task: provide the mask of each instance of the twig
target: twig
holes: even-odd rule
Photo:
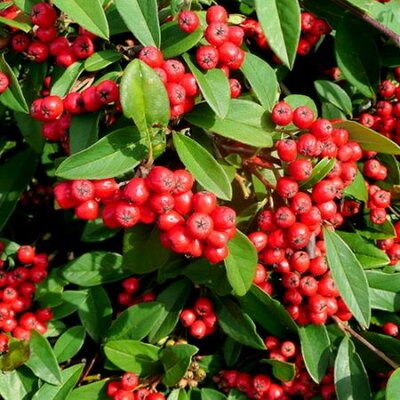
[[[400,47],[400,35],[376,20],[364,11],[355,7],[344,0],[331,0],[335,3],[341,7],[344,8],[360,19],[366,22],[385,35],[392,40],[397,47]]]
[[[247,199],[249,198],[251,193],[249,191],[246,185],[246,179],[241,176],[240,174],[236,173],[235,175],[235,179],[238,183],[243,193],[244,198]]]
[[[266,188],[271,189],[275,189],[275,186],[268,181],[261,173],[261,172],[256,169],[258,168],[250,167],[252,173],[263,183]]]
[[[388,364],[393,368],[395,369],[400,368],[398,364],[388,357],[381,351],[363,337],[358,333],[352,329],[349,325],[345,325],[338,317],[334,316],[332,316],[332,317],[342,331],[346,333],[347,332],[349,333],[360,342],[374,353]]]
[[[83,372],[79,380],[78,385],[83,381],[84,381],[86,377],[87,377],[94,365],[97,360],[98,356],[98,354],[96,354],[87,366]]]

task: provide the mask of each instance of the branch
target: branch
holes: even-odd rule
[[[349,325],[344,324],[338,317],[334,316],[332,316],[332,317],[338,326],[342,331],[346,333],[347,332],[349,333],[360,342],[388,364],[393,368],[395,369],[400,368],[398,364],[388,357],[381,351],[363,337],[349,326]]]
[[[400,48],[400,35],[395,32],[386,26],[376,20],[372,17],[366,12],[350,4],[345,0],[332,0],[332,2],[349,11],[354,15],[360,19],[366,22],[385,35],[393,41],[396,46]]]

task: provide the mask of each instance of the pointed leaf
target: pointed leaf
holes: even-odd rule
[[[122,58],[122,55],[118,52],[114,50],[104,50],[95,53],[84,61],[84,69],[89,72],[92,72],[104,69],[110,65],[118,61]]]
[[[336,159],[332,158],[333,159],[331,159],[327,157],[321,159],[313,168],[311,176],[306,180],[304,182],[300,183],[301,188],[304,189],[308,189],[313,187],[316,183],[325,178],[325,177],[331,170],[335,164],[336,163]]]
[[[69,66],[57,80],[52,84],[51,89],[51,95],[63,97],[68,94],[75,83],[84,69],[83,62],[77,61]]]
[[[368,201],[368,193],[365,180],[362,174],[358,169],[356,175],[356,176],[351,184],[345,188],[344,193],[347,196],[351,196],[358,200],[360,200],[366,202]]]
[[[324,235],[328,262],[335,284],[338,289],[340,294],[347,306],[361,326],[365,328],[369,326],[371,315],[370,304],[368,292],[368,283],[365,274],[360,263],[351,249],[338,234],[325,228]]]
[[[160,31],[158,15],[158,6],[156,0],[115,0],[116,6],[120,15],[129,29],[140,42],[145,46],[151,46],[160,47]]]
[[[91,399],[102,400],[110,400],[106,393],[105,389],[109,381],[108,379],[81,386],[73,390],[70,394],[67,400],[87,400]]]
[[[255,272],[258,259],[256,250],[252,242],[248,239],[246,235],[239,231],[236,234],[228,243],[229,255],[224,261],[226,268],[228,280],[237,296],[244,296],[251,287]]]
[[[268,364],[272,366],[272,372],[274,377],[282,381],[283,382],[289,382],[293,380],[295,378],[296,374],[296,369],[295,364],[274,359],[263,359],[260,363],[267,364]]]
[[[230,182],[223,168],[217,162],[211,154],[198,143],[189,137],[179,134],[173,134],[173,142],[179,157],[188,170],[192,173],[195,179],[206,189],[214,193],[218,197],[225,200],[230,200],[232,195],[232,190]]]
[[[255,6],[258,18],[269,45],[273,51],[286,67],[292,68],[297,52],[297,48],[300,36],[300,8],[297,1],[287,0],[255,0]]]
[[[99,130],[98,126],[100,118],[100,113],[90,113],[77,116],[72,116],[69,130],[70,150],[71,154],[75,154],[86,149],[96,143],[98,138]]]
[[[22,400],[27,399],[28,393],[31,393],[32,387],[32,381],[31,377],[26,376],[26,371],[22,369],[20,369],[9,372],[0,373],[0,394],[4,400]],[[37,378],[33,376],[34,379],[33,382],[37,382]],[[29,372],[30,374],[30,370],[26,370]]]
[[[79,351],[83,345],[85,338],[86,334],[84,326],[75,326],[70,328],[61,335],[58,339],[54,346],[54,353],[59,363],[67,361],[76,355]]]
[[[340,109],[342,111],[347,115],[352,116],[352,103],[350,98],[346,91],[337,84],[326,80],[316,80],[314,83],[317,92],[321,99],[324,100]]]
[[[369,286],[376,289],[384,290],[396,293],[400,293],[400,273],[387,273],[375,271],[366,271],[366,275],[368,280]]]
[[[106,17],[100,0],[54,0],[54,4],[77,23],[89,31],[104,39],[108,39],[109,35],[109,29]]]
[[[115,177],[133,169],[146,157],[147,149],[137,129],[132,127],[117,130],[104,137],[94,144],[86,149],[67,158],[60,164],[56,171],[57,176],[67,179],[101,179]]]

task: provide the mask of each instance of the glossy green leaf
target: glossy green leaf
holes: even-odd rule
[[[221,69],[216,68],[204,72],[197,68],[197,66],[192,62],[190,57],[186,54],[183,57],[192,73],[195,77],[198,85],[203,96],[207,103],[219,118],[225,118],[228,114],[230,103],[230,88],[228,79]]]
[[[241,68],[242,71],[261,104],[264,108],[270,111],[276,103],[279,97],[279,87],[275,71],[267,62],[256,56],[250,53],[246,53],[246,56]]]
[[[137,129],[132,127],[117,130],[104,137],[94,144],[86,149],[69,157],[60,164],[56,171],[57,176],[67,179],[100,179],[118,176],[132,169],[136,166],[145,158],[148,151]]]
[[[375,40],[368,32],[364,24],[358,23],[352,16],[345,16],[340,22],[335,35],[335,53],[338,67],[346,79],[353,85],[364,95],[368,97],[375,97],[380,77],[380,69],[379,54]]]
[[[8,159],[0,165],[0,231],[2,230],[14,210],[22,192],[26,189],[27,185],[29,184],[36,169],[36,155],[30,148],[25,150],[21,150]]]
[[[73,326],[63,333],[58,339],[54,346],[54,353],[59,363],[66,362],[77,354],[83,345],[86,335],[85,328],[82,326]]]
[[[244,296],[239,298],[242,308],[248,315],[268,332],[281,338],[286,338],[288,334],[297,332],[297,326],[281,302],[273,299],[270,296],[254,284],[250,291]]]
[[[164,370],[164,376],[161,382],[167,386],[173,386],[179,383],[182,377],[183,378],[189,367],[192,361],[192,357],[200,350],[196,347],[188,344],[178,344],[174,346],[168,347],[160,351],[159,358],[163,366]]]
[[[228,280],[237,296],[244,296],[251,287],[255,272],[258,259],[256,250],[252,242],[248,239],[246,235],[239,231],[236,234],[228,243],[229,255],[224,261],[226,268]]]
[[[130,271],[130,273],[140,274],[152,272],[162,267],[167,262],[171,252],[162,245],[159,238],[159,230],[150,225],[139,224],[134,227],[125,231],[123,242],[123,266],[126,271]]]
[[[13,3],[19,8],[29,14],[31,9],[33,5],[39,2],[39,0],[13,0]]]
[[[71,154],[75,154],[88,148],[96,143],[98,138],[99,128],[100,113],[90,113],[72,117],[69,129],[70,145],[70,150]]]
[[[273,51],[286,67],[292,68],[296,57],[298,44],[300,36],[300,8],[297,1],[285,0],[255,0],[255,5],[258,18],[269,45]]]
[[[88,289],[88,294],[84,302],[80,303],[78,307],[78,314],[82,324],[91,338],[96,342],[100,342],[102,338],[111,324],[112,316],[112,308],[110,300],[106,291],[102,286],[96,286]]]
[[[36,153],[40,154],[42,153],[45,140],[41,132],[41,124],[39,121],[33,120],[31,116],[27,114],[21,113],[15,113],[14,116],[16,120],[18,128],[19,128],[25,140],[28,144]]]
[[[116,366],[124,371],[128,371],[133,372],[143,377],[151,375],[155,375],[161,371],[162,369],[158,354],[159,348],[153,345],[134,340],[118,340],[107,342],[104,347],[104,352],[108,360],[109,360]]]
[[[185,389],[173,389],[170,393],[167,398],[169,400],[189,400],[189,398],[188,394]]]
[[[396,237],[396,234],[394,226],[391,221],[387,219],[383,224],[375,224],[370,220],[370,216],[369,212],[364,214],[363,224],[359,226],[356,230],[360,235],[369,239],[373,239],[377,240],[382,239],[392,238]]]
[[[129,63],[123,74],[120,85],[120,99],[124,115],[128,118],[132,118],[141,134],[146,138],[146,145],[150,149],[153,135],[152,128],[164,128],[168,125],[170,114],[170,106],[168,96],[164,85],[156,71],[139,59],[135,59]]]
[[[58,385],[62,383],[62,378],[56,357],[48,341],[40,334],[33,330],[31,331],[30,348],[31,352],[30,357],[26,364],[36,376],[44,381],[53,385]]]
[[[330,340],[325,325],[316,325],[310,324],[305,326],[299,327],[299,333],[301,346],[301,350],[306,367],[309,374],[316,383],[320,383],[322,378],[325,376],[327,368],[329,364],[331,354],[330,347]]]
[[[145,46],[151,46],[160,47],[160,31],[158,15],[158,6],[156,0],[115,0],[116,7],[120,15],[129,29],[138,40]]]
[[[109,381],[108,379],[81,386],[73,390],[69,396],[67,400],[89,400],[93,399],[100,400],[110,400],[106,393],[105,389]]]
[[[103,251],[95,251],[93,252],[86,253],[66,264],[61,271],[61,276],[69,282],[85,287],[90,287],[121,280],[129,274],[122,269],[122,257],[120,254]]]
[[[370,332],[362,332],[362,336],[380,350],[393,360],[398,363],[400,363],[400,342],[395,338],[386,335],[373,332],[369,331]]]
[[[86,299],[89,293],[85,290],[67,290],[62,293],[62,303],[58,306],[53,308],[53,319],[55,320],[63,318],[75,312],[79,307]]]
[[[62,380],[61,384],[56,386],[46,383],[40,387],[40,389],[36,392],[32,398],[32,400],[40,400],[44,399],[49,400],[63,400],[67,399],[70,394],[77,383],[84,368],[85,364],[77,364],[65,369],[61,372],[61,376]]]
[[[219,324],[222,330],[233,339],[242,344],[257,349],[265,349],[264,343],[261,337],[257,333],[255,324],[249,316],[244,312],[241,309],[235,302],[226,297],[224,298],[215,298],[215,306]]]
[[[347,119],[345,113],[344,113],[338,108],[330,103],[323,101],[321,107],[321,112],[320,116],[323,118],[331,120],[339,119],[340,120],[345,120]]]
[[[77,61],[68,67],[58,79],[52,84],[51,89],[51,95],[63,97],[68,94],[73,86],[76,82],[80,75],[84,70],[83,62]]]
[[[54,4],[77,23],[96,35],[104,39],[108,39],[109,35],[109,29],[106,17],[103,9],[100,0],[54,0]]]
[[[226,400],[226,396],[222,393],[214,389],[208,388],[202,388],[200,393],[201,397],[197,400]]]
[[[373,288],[378,289],[389,291],[395,293],[400,293],[400,273],[387,273],[376,271],[366,271],[367,281],[368,279],[369,286]]]
[[[354,345],[346,335],[343,339],[339,347],[334,366],[334,377],[336,393],[338,400],[347,400],[351,399],[356,400],[366,400],[371,399],[371,394],[368,377],[367,373],[360,357],[355,351]]]
[[[309,189],[313,187],[316,183],[325,178],[327,174],[331,171],[337,160],[333,158],[332,159],[325,157],[318,162],[313,168],[311,176],[305,181],[300,183],[300,187],[303,189]]]
[[[110,65],[118,61],[122,58],[122,55],[118,52],[114,50],[104,50],[95,53],[84,61],[84,69],[89,72],[92,72],[104,69]]]
[[[0,394],[4,400],[24,400],[28,398],[28,395],[32,394],[33,382],[37,381],[36,377],[28,375],[27,373],[28,371],[31,375],[31,371],[23,367],[16,370],[9,372],[0,373]]]
[[[320,98],[337,107],[347,115],[352,116],[352,103],[350,98],[346,91],[337,84],[326,80],[316,80],[314,83],[315,88]]]
[[[255,147],[272,147],[272,133],[274,128],[270,123],[263,107],[251,101],[234,99],[230,103],[229,111],[226,117],[222,119],[217,116],[207,104],[198,104],[189,114],[185,115],[185,119],[192,124],[208,131],[214,132],[224,137]]]
[[[335,284],[338,289],[341,296],[356,320],[365,328],[369,326],[371,315],[370,304],[368,292],[368,283],[365,274],[360,263],[351,249],[338,234],[325,228],[324,235],[328,262]]]
[[[28,341],[23,341],[12,339],[9,342],[7,352],[0,355],[0,371],[5,372],[14,370],[20,367],[29,359],[30,355],[30,350]]]
[[[309,97],[308,96],[295,94],[295,95],[292,94],[285,97],[284,100],[287,103],[291,106],[293,110],[298,107],[301,106],[306,106],[310,108],[314,113],[315,117],[316,116],[318,115],[318,110],[316,105],[313,99]]]
[[[369,290],[369,295],[372,309],[381,310],[390,312],[394,313],[400,311],[400,293],[394,293],[389,291],[371,288]]]
[[[272,372],[273,376],[283,382],[288,382],[292,381],[295,377],[296,373],[296,369],[295,364],[275,359],[263,359],[260,363],[268,364],[272,366]]]
[[[384,266],[389,264],[389,259],[385,252],[379,249],[375,244],[368,241],[362,237],[358,233],[352,232],[345,232],[337,231],[337,233],[347,244],[352,250],[356,256],[363,268],[375,268]]]
[[[387,383],[386,390],[386,400],[395,400],[397,399],[399,394],[400,380],[400,368],[397,368],[391,375]]]
[[[400,146],[391,140],[377,132],[360,124],[360,123],[353,121],[346,121],[335,124],[335,127],[340,127],[348,130],[350,135],[350,139],[358,142],[363,150],[379,152],[380,153],[399,155],[400,153]]]
[[[111,238],[118,234],[119,230],[117,229],[112,229],[105,226],[101,218],[97,218],[96,220],[92,220],[87,222],[81,236],[81,241],[86,242],[100,242]]]
[[[10,19],[3,17],[0,16],[0,24],[3,24],[8,26],[12,28],[17,28],[15,29],[20,30],[27,33],[30,31],[31,31],[32,27],[29,23],[23,22],[21,22],[17,20]]]
[[[178,25],[177,21],[173,21],[166,23],[161,26],[161,50],[163,54],[165,59],[173,58],[184,53],[194,47],[201,39],[203,35],[202,29],[198,29],[192,33],[189,34],[182,31]]]
[[[134,305],[128,308],[121,313],[108,330],[106,334],[107,340],[126,340],[124,339],[141,340],[147,336],[154,327],[158,320],[162,317],[164,309],[162,304],[155,302],[147,302]]]
[[[344,193],[345,195],[354,197],[355,199],[360,200],[366,202],[368,201],[368,193],[366,185],[365,180],[362,174],[358,169],[355,178],[351,184],[345,188]]]
[[[186,167],[193,175],[196,180],[206,189],[214,193],[218,197],[225,200],[230,200],[232,196],[232,190],[230,182],[225,172],[210,153],[206,150],[198,143],[189,137],[179,134],[174,134],[173,139],[174,145],[180,159]]]
[[[4,73],[9,79],[9,87],[1,94],[0,99],[1,103],[5,106],[17,112],[25,113],[29,113],[29,108],[24,97],[21,87],[17,78],[13,70],[6,61],[4,57],[4,53],[2,53],[0,57],[0,71]]]
[[[180,313],[182,310],[190,294],[191,288],[191,284],[189,280],[185,279],[181,279],[173,283],[165,289],[158,295],[156,300],[163,305],[163,312],[156,322],[149,335],[149,340],[151,343],[155,343],[164,338],[172,332],[178,323]]]
[[[223,348],[223,352],[224,360],[226,364],[228,367],[232,367],[238,363],[241,358],[242,354],[243,345],[237,342],[233,339],[230,337],[228,335],[224,341]]]

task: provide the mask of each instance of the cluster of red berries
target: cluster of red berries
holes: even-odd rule
[[[34,62],[41,63],[47,60],[50,55],[54,57],[56,65],[66,68],[75,62],[90,57],[95,51],[95,46],[93,40],[97,37],[81,27],[79,30],[79,34],[71,44],[66,37],[59,35],[57,24],[58,16],[54,7],[47,3],[42,2],[34,5],[31,10],[31,20],[34,25],[33,32],[33,41],[28,34],[22,32],[18,32],[14,34],[11,40],[11,46],[13,51],[17,53],[23,53]]]
[[[36,183],[31,186],[27,191],[23,192],[19,200],[22,205],[26,206],[30,205],[35,206],[39,206],[48,205],[52,201],[53,197],[53,190],[52,186]]]
[[[180,320],[183,326],[189,329],[189,334],[197,339],[201,339],[206,336],[211,334],[215,331],[216,327],[217,317],[214,311],[213,303],[206,297],[200,297],[196,299],[196,300],[192,308],[187,308],[183,310],[180,315]]]
[[[165,397],[162,393],[150,391],[147,387],[142,387],[138,388],[139,384],[139,380],[138,376],[134,373],[130,372],[125,372],[121,377],[119,381],[111,381],[107,384],[106,393],[109,397],[115,400],[165,400]]]
[[[388,256],[390,260],[390,265],[396,265],[400,260],[400,221],[397,221],[394,225],[396,236],[395,238],[392,238],[380,240],[377,241],[377,245],[381,250],[385,251]]]
[[[269,375],[265,373],[260,373],[253,375],[248,372],[240,372],[237,370],[229,370],[221,371],[214,379],[218,386],[222,391],[227,392],[231,389],[234,388],[245,394],[249,399],[282,400],[287,400],[291,398],[299,396],[303,399],[310,399],[319,394],[324,400],[335,398],[335,389],[333,381],[333,372],[331,371],[323,378],[320,387],[313,382],[306,369],[303,358],[297,346],[291,341],[286,341],[280,342],[276,337],[268,336],[265,340],[265,345],[268,351],[268,358],[286,362],[294,363],[296,368],[296,373],[294,379],[288,382],[277,382]]]
[[[68,132],[72,115],[78,115],[85,112],[94,112],[99,110],[103,107],[112,103],[119,107],[119,89],[116,82],[109,80],[105,80],[97,85],[93,85],[85,89],[81,92],[72,92],[66,95],[63,100],[60,96],[48,96],[34,100],[31,106],[30,112],[32,117],[44,123],[41,129],[42,135],[47,139],[53,141],[60,141],[68,145]]]
[[[132,277],[125,279],[122,283],[123,291],[118,294],[118,303],[123,306],[128,307],[140,303],[154,301],[156,297],[153,292],[147,292],[142,294],[138,296],[133,296],[138,292],[140,282],[138,278]]]
[[[32,305],[32,300],[36,290],[36,285],[47,277],[48,260],[46,254],[42,253],[36,254],[35,249],[30,246],[21,246],[18,250],[16,256],[16,260],[21,264],[9,271],[4,270],[5,261],[1,259],[0,272],[0,353],[6,351],[9,336],[5,335],[10,333],[13,337],[23,340],[29,340],[32,329],[44,335],[47,330],[46,324],[52,317],[52,312],[50,308],[36,309],[36,312],[29,311]],[[3,252],[5,247],[0,241],[0,257]]]
[[[124,186],[120,188],[114,179],[107,179],[92,181],[83,179],[63,182],[57,184],[54,189],[55,198],[59,206],[64,209],[75,208],[76,217],[86,220],[95,220],[99,215],[100,202],[104,205],[101,215],[105,225],[110,228],[130,228],[141,222],[147,224],[156,222],[160,231],[160,240],[164,246],[179,254],[186,254],[196,258],[203,255],[212,263],[220,262],[228,256],[227,242],[236,234],[236,213],[232,208],[224,206],[218,206],[216,197],[213,193],[204,191],[196,193],[191,192],[195,178],[187,171],[182,169],[174,171],[162,166],[155,166],[150,171],[146,178],[134,177]]]
[[[302,55],[307,55],[318,42],[322,36],[330,33],[331,29],[325,20],[319,18],[308,12],[301,12],[301,35],[297,49],[297,54]],[[253,39],[260,49],[270,50],[267,38],[262,30],[260,23],[253,19],[246,19],[242,24],[246,38]],[[276,62],[280,62],[275,56],[274,58]]]
[[[365,126],[373,129],[379,132],[383,135],[393,140],[398,143],[400,143],[400,73],[400,66],[393,70],[393,79],[387,79],[381,82],[378,91],[380,99],[376,103],[371,111],[362,113],[359,117],[359,122]]]

